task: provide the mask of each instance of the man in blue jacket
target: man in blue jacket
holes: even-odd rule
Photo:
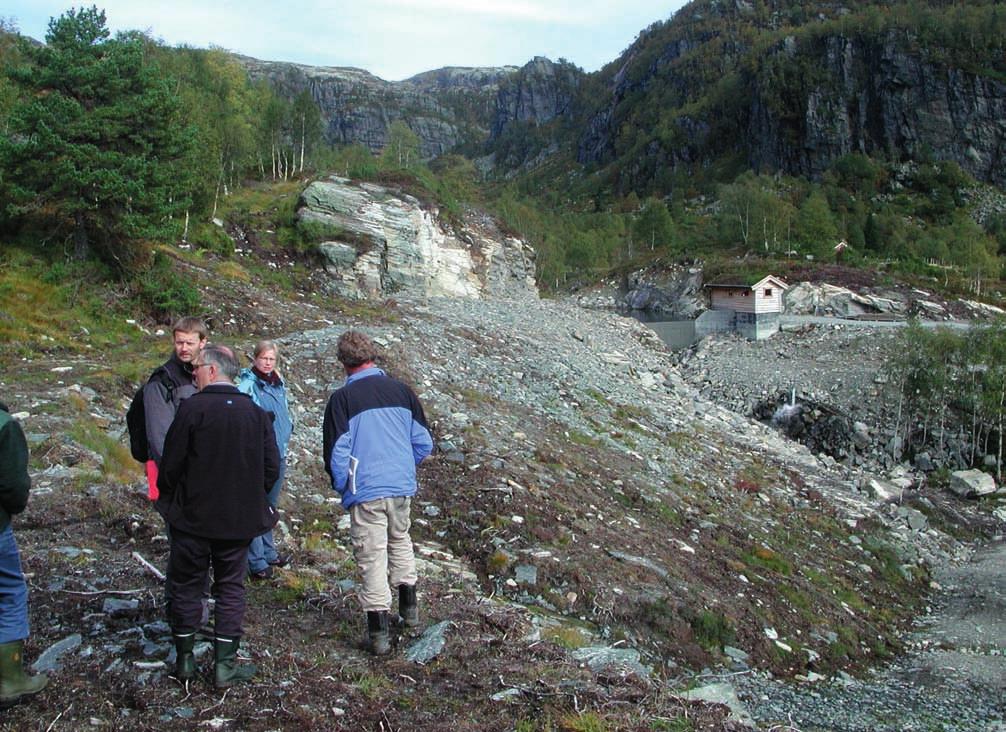
[[[340,336],[336,353],[347,374],[346,384],[332,394],[326,409],[323,427],[324,464],[345,509],[350,513],[354,555],[362,576],[361,603],[366,613],[370,651],[378,656],[390,653],[389,614],[392,598],[389,585],[398,589],[399,612],[406,627],[415,627],[419,624],[416,588],[417,576],[412,542],[409,534],[411,498],[417,491],[416,466],[432,453],[433,443],[420,402],[408,385],[385,374],[374,362],[378,354],[372,341],[363,333],[350,330]]]

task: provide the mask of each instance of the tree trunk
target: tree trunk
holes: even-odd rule
[[[215,187],[213,203],[211,214],[211,220],[216,217],[220,192],[224,182],[224,177],[226,174],[226,161],[223,152],[221,152],[219,163],[218,181]]]
[[[82,261],[88,258],[90,251],[85,217],[83,211],[77,211],[74,215],[75,226],[74,227],[74,259],[78,261]]]
[[[998,413],[998,431],[997,470],[997,479],[1001,487],[1003,471],[1002,467],[1004,439],[1003,440],[1004,420],[1004,403],[1006,403],[1006,383],[1004,383],[1000,393],[1000,401]]]
[[[971,387],[972,413],[972,417],[971,440],[972,444],[970,460],[973,465],[975,458],[975,450],[978,443],[980,431],[979,406],[980,393],[976,381],[976,372],[972,369]]]
[[[896,452],[897,450],[897,443],[901,428],[902,409],[904,398],[904,379],[903,376],[899,385],[899,395],[895,420],[894,441],[894,446]],[[896,454],[891,456],[897,459]]]
[[[304,167],[304,162],[306,142],[306,115],[302,115],[302,123],[299,168],[298,172],[303,175]]]
[[[211,220],[216,218],[217,209],[224,171],[221,169],[216,186],[215,187],[213,203],[211,214]]]
[[[745,249],[748,247],[750,232],[750,211],[748,206],[744,206],[742,210],[739,206],[737,212],[737,217],[740,227],[742,239]]]

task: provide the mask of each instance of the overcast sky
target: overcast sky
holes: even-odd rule
[[[556,60],[562,57],[591,72],[618,57],[640,32],[655,21],[668,19],[685,0],[405,0],[197,0],[111,0],[70,4],[40,0],[6,0],[0,8],[0,16],[13,19],[21,33],[43,41],[49,20],[71,8],[94,4],[105,10],[110,30],[139,29],[170,45],[215,46],[262,59],[328,66],[350,66],[364,69],[386,80],[400,80],[422,72],[446,66],[521,66],[538,54]]]

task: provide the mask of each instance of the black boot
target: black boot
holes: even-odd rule
[[[173,634],[173,638],[176,651],[176,677],[180,680],[185,681],[191,679],[195,674],[196,667],[194,653],[194,647],[196,640],[196,635],[194,632],[185,634]]]
[[[25,673],[23,666],[23,639],[11,642],[0,644],[0,708],[7,708],[17,703],[24,698],[38,693],[46,687],[48,680],[47,676],[43,674],[32,676]]]
[[[419,620],[416,587],[415,585],[409,585],[403,584],[398,586],[399,600],[399,615],[401,616],[404,626],[408,628],[414,628],[419,626]]]
[[[215,639],[215,687],[220,688],[226,688],[249,680],[257,673],[257,667],[252,664],[239,664],[237,657],[240,641],[239,637],[229,637],[217,635]]]
[[[367,618],[369,649],[371,653],[377,656],[387,655],[390,652],[389,611],[383,610],[381,611],[366,611]]]

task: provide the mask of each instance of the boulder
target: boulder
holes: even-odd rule
[[[701,267],[676,267],[657,271],[640,270],[629,275],[627,284],[629,288],[623,298],[624,307],[630,310],[647,311],[662,319],[691,319],[697,317],[706,307],[703,289]]]
[[[961,497],[988,495],[996,492],[996,484],[992,476],[977,469],[954,471],[951,475],[951,480],[949,486],[950,490]]]
[[[921,452],[915,456],[914,461],[915,467],[920,470],[926,472],[930,472],[935,469],[931,455],[927,452]]]
[[[854,421],[852,429],[852,438],[857,447],[863,449],[869,446],[872,442],[869,427],[864,423],[860,421]]]
[[[902,489],[890,482],[874,478],[870,478],[866,484],[866,489],[869,494],[883,502],[896,501],[900,499],[903,493]]]
[[[842,287],[823,283],[800,282],[785,292],[785,313],[797,315],[832,315],[840,317],[857,317],[862,315],[889,314],[900,314],[906,311],[905,303],[891,299],[868,294],[862,295]]]

